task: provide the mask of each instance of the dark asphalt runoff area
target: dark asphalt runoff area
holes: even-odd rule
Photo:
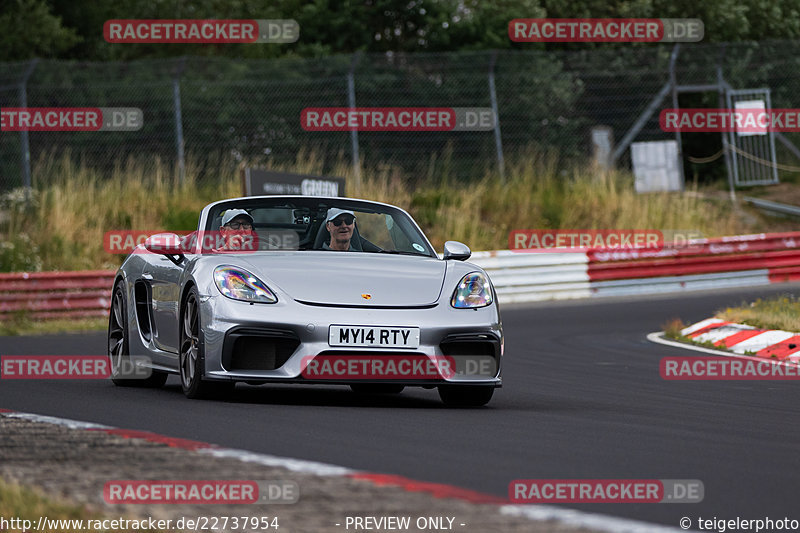
[[[676,316],[689,323],[709,317],[718,308],[769,295],[800,290],[798,283],[764,287],[616,299],[600,299],[503,306],[505,333],[504,386],[485,409],[445,409],[435,390],[409,389],[397,397],[357,396],[345,387],[272,385],[256,387],[240,384],[229,402],[185,400],[175,376],[160,390],[117,388],[107,381],[0,380],[0,408],[62,417],[210,442],[227,447],[324,462],[362,470],[395,474],[505,496],[512,479],[700,479],[705,485],[705,501],[695,504],[570,504],[563,507],[677,526],[681,517],[731,519],[800,518],[796,502],[800,489],[800,381],[664,381],[659,374],[659,359],[665,356],[700,355],[692,351],[650,343],[645,336]],[[29,337],[0,337],[0,355],[104,354],[105,333]]]

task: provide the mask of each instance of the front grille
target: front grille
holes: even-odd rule
[[[441,341],[440,348],[444,355],[459,356],[479,356],[483,355],[495,357],[499,360],[500,354],[500,339],[493,334],[487,333],[462,333],[449,335]]]
[[[440,344],[440,348],[444,356],[452,357],[455,363],[457,373],[465,375],[477,375],[487,377],[493,377],[497,375],[500,363],[500,339],[493,334],[483,333],[467,333],[447,336]]]
[[[222,365],[227,371],[246,370],[276,370],[285,364],[300,344],[300,340],[294,332],[286,330],[278,330],[262,328],[237,328],[227,334],[223,348]]]

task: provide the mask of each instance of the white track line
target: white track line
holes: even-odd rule
[[[340,476],[355,473],[356,471],[348,468],[324,463],[276,456],[240,450],[223,448],[204,448],[195,451],[218,458],[230,458],[237,459],[243,462],[255,463],[266,466],[275,467],[281,467],[295,472],[312,474],[322,476]]]
[[[561,524],[574,527],[585,528],[613,533],[662,533],[683,532],[683,529],[630,519],[620,518],[545,505],[503,505],[500,509],[501,514],[519,517],[524,517],[538,522],[543,521],[556,521]]]
[[[47,423],[55,425],[65,426],[71,429],[113,429],[112,427],[93,423],[73,420],[49,416],[35,414],[14,412],[8,413],[0,413],[4,416],[15,418],[23,419],[35,422]]]

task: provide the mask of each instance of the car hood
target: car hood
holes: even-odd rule
[[[243,266],[248,267],[269,286],[284,293],[299,302],[323,305],[341,305],[367,307],[400,307],[432,305],[438,301],[442,289],[446,268],[446,262],[434,258],[353,252],[333,252],[304,251],[300,252],[270,252],[239,257]]]

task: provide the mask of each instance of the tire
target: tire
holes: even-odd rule
[[[453,407],[479,407],[488,404],[493,396],[494,391],[494,387],[488,386],[465,385],[461,386],[447,385],[440,385],[438,388],[439,396],[445,405]]]
[[[127,304],[123,281],[115,285],[112,295],[112,302],[109,314],[108,339],[107,345],[112,381],[116,386],[137,387],[146,387],[157,388],[163,386],[168,377],[166,373],[151,371],[151,375],[144,379],[134,377],[133,372],[125,373],[125,369],[131,369],[129,348]]]
[[[220,399],[230,395],[235,387],[235,382],[214,382],[202,379],[205,373],[204,354],[204,340],[201,325],[198,293],[196,288],[192,286],[181,308],[179,365],[179,369],[182,391],[187,398],[194,399]]]
[[[400,394],[405,388],[405,386],[397,384],[377,384],[362,383],[358,384],[351,384],[350,387],[353,392],[360,394]]]

